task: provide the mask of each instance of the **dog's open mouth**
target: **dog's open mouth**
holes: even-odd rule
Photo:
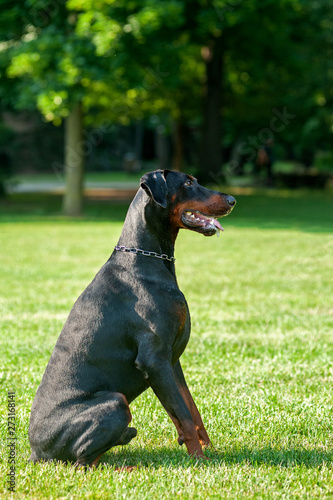
[[[184,211],[181,217],[183,223],[186,228],[197,231],[207,236],[210,236],[216,234],[219,236],[220,232],[224,230],[218,220],[214,217],[202,214],[198,211],[188,211]]]

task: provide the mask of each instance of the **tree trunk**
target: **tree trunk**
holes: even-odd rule
[[[182,120],[178,120],[174,125],[173,138],[173,153],[172,166],[173,170],[182,171],[184,162],[184,142],[185,128],[184,124]]]
[[[83,200],[84,151],[84,142],[82,139],[83,123],[83,119],[81,103],[77,103],[72,109],[70,114],[66,120],[65,125],[65,175],[66,187],[63,202],[63,211],[65,215],[72,216],[78,216],[82,214]]]
[[[222,37],[213,39],[210,46],[203,48],[202,55],[205,62],[206,72],[206,92],[204,104],[202,140],[199,170],[199,177],[202,182],[212,181],[216,182],[221,174],[222,162],[222,116],[221,112],[222,98],[223,56],[223,46]]]
[[[143,147],[144,131],[144,124],[143,120],[138,120],[135,125],[135,131],[134,150],[135,156],[138,162],[141,164],[142,158]]]
[[[158,162],[158,168],[162,170],[170,168],[169,161],[169,148],[168,137],[165,132],[165,128],[163,125],[159,125],[156,129],[156,150]]]

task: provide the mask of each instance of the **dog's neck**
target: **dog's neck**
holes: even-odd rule
[[[151,217],[147,217],[147,212],[158,210],[149,199],[148,195],[140,188],[128,210],[119,241],[117,246],[124,246],[128,248],[135,248],[150,252],[155,252],[160,255],[165,254],[169,257],[174,257],[175,240],[177,235],[173,234],[167,217],[163,218],[155,217],[152,224]],[[169,269],[174,268],[173,262],[161,259]]]

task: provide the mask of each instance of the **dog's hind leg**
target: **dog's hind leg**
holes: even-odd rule
[[[89,401],[88,407],[78,414],[71,423],[76,436],[71,443],[69,452],[77,465],[95,465],[102,454],[114,446],[127,444],[135,437],[137,433],[135,428],[128,427],[131,420],[131,413],[125,396],[119,393],[112,393],[105,391],[101,391],[94,396],[93,401]]]

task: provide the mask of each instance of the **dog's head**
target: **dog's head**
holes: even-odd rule
[[[146,191],[154,205],[158,207],[161,212],[161,217],[165,218],[166,214],[175,231],[182,228],[198,232],[207,236],[211,236],[223,229],[217,219],[227,215],[231,212],[236,203],[236,199],[229,195],[215,191],[210,190],[200,185],[194,177],[190,175],[175,171],[163,170],[146,173],[141,179],[141,187]]]

